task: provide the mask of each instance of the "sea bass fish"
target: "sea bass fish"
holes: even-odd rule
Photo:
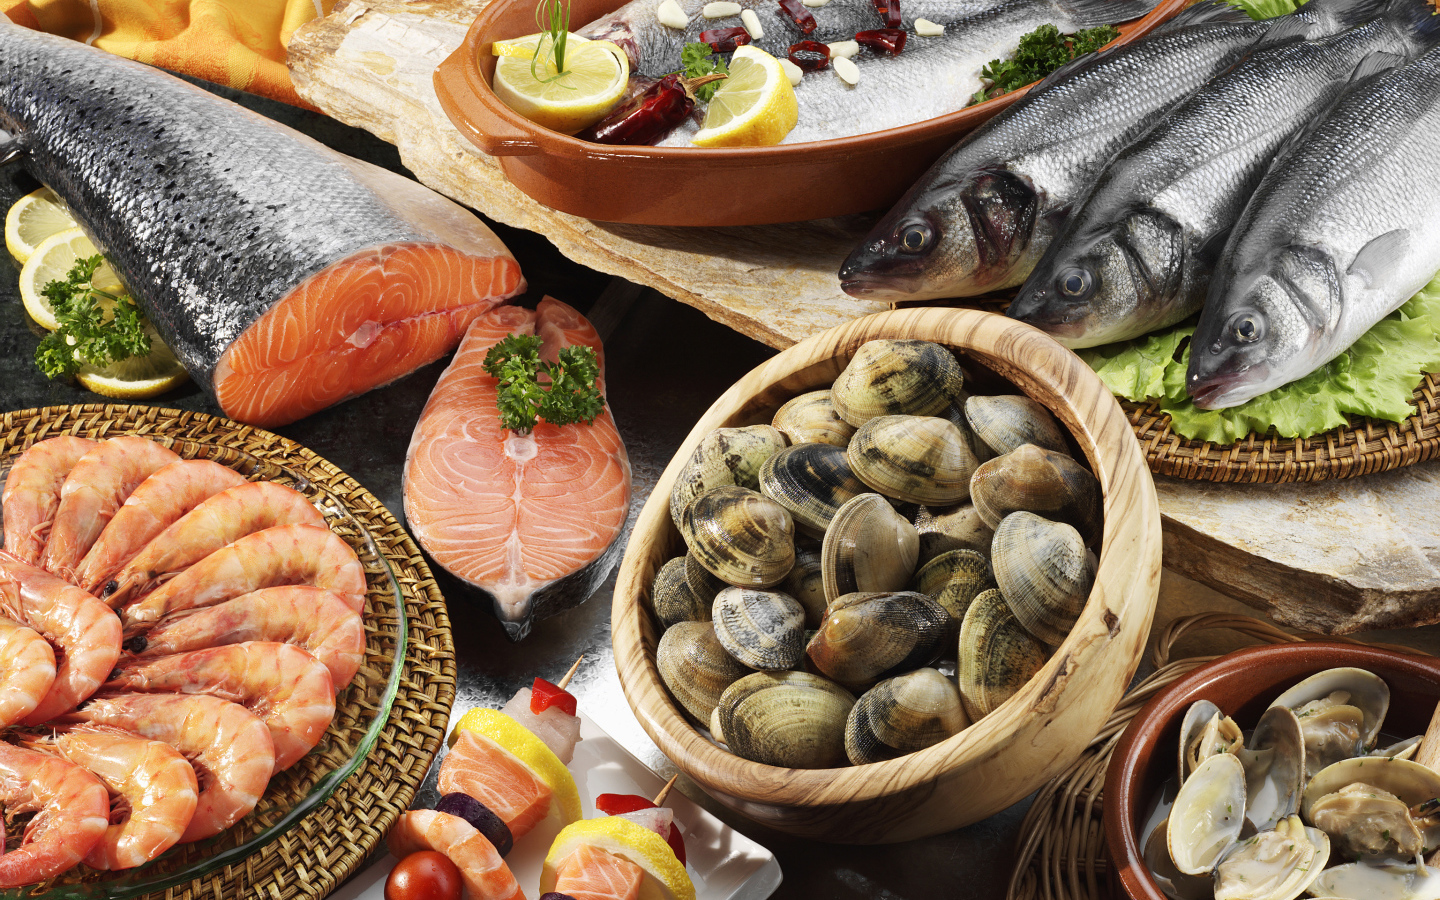
[[[1231,407],[1306,375],[1348,349],[1358,337],[1416,293],[1440,268],[1440,48],[1405,66],[1352,82],[1333,107],[1272,163],[1231,234],[1192,339],[1186,387],[1197,406],[1210,409]]]
[[[1334,100],[1351,76],[1361,77],[1373,68],[1387,69],[1440,40],[1440,19],[1426,0],[1393,0],[1384,18],[1321,40],[1294,42],[1254,51],[1175,108],[1109,163],[1091,191],[1083,198],[1008,310],[1009,316],[1046,330],[1068,347],[1090,347],[1133,338],[1182,321],[1201,309],[1219,253],[1230,231],[1275,154],[1288,139]]]
[[[155,69],[64,39],[0,21],[0,122],[9,152],[62,198],[196,382],[214,395],[225,415],[254,425],[279,426],[399,377],[453,349],[471,319],[524,288],[518,264],[489,229],[465,209],[407,178],[344,156],[280,124]]]
[[[902,27],[909,33],[902,53],[891,58],[863,52],[855,58],[860,80],[851,87],[831,67],[806,74],[795,89],[799,122],[782,142],[787,144],[847,137],[911,124],[964,108],[983,86],[979,72],[989,61],[1013,54],[1022,36],[1043,24],[1053,23],[1064,33],[1140,17],[1153,6],[1153,0],[908,0],[901,4]],[[635,0],[578,32],[589,38],[612,40],[627,51],[636,76],[650,81],[678,68],[683,44],[699,40],[700,31],[741,25],[739,15],[711,20],[703,17],[704,0],[684,0],[681,4],[690,22],[684,31],[659,24],[653,0]],[[790,45],[803,40],[830,42],[852,40],[857,32],[886,27],[872,0],[835,0],[810,11],[818,23],[814,32],[806,36],[773,0],[742,0],[741,6],[757,12],[764,35],[753,43],[777,58],[784,58]],[[913,22],[920,17],[944,26],[944,34],[935,38],[915,35]],[[662,141],[660,146],[685,145],[697,127],[690,121]]]
[[[869,233],[845,261],[839,273],[842,289],[855,296],[900,299],[921,299],[973,296],[1022,284],[1067,218],[1072,207],[1113,155],[1155,123],[1154,119],[1236,61],[1275,27],[1275,22],[1256,22],[1223,3],[1198,3],[1139,41],[1079,59],[1056,72],[976,130],[940,159]],[[1305,35],[1319,38],[1374,18],[1384,3],[1379,0],[1312,0],[1284,20],[1295,20]]]

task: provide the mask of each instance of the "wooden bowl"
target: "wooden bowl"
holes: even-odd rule
[[[1174,774],[1180,727],[1187,708],[1196,700],[1208,699],[1244,727],[1252,726],[1263,711],[1281,692],[1307,676],[1332,667],[1366,668],[1384,679],[1392,692],[1384,732],[1402,736],[1424,733],[1440,698],[1440,660],[1358,645],[1315,642],[1251,648],[1228,654],[1191,672],[1155,696],[1132,720],[1110,760],[1105,779],[1103,816],[1112,895],[1137,900],[1166,900],[1144,862],[1141,830],[1152,803],[1163,782]]]
[[[635,525],[618,578],[612,614],[614,652],[623,689],[642,726],[665,755],[720,803],[765,825],[802,837],[846,843],[896,842],[939,833],[980,820],[1022,799],[1075,759],[1119,701],[1140,660],[1156,602],[1161,566],[1160,520],[1153,484],[1120,406],[1088,367],[1042,332],[1001,316],[972,310],[928,308],[885,312],[860,319],[798,343],[749,373],[721,396],[695,426],[660,478]],[[659,633],[647,606],[650,587],[658,567],[684,550],[667,508],[678,472],[704,436],[719,427],[765,423],[789,397],[830,384],[861,344],[876,338],[929,339],[960,351],[968,369],[1006,379],[1019,390],[1045,403],[1063,422],[1099,480],[1104,497],[1104,524],[1095,587],[1070,636],[1029,683],[996,711],[943,743],[892,761],[853,767],[817,770],[779,768],[748,761],[720,749],[688,720],[661,682],[654,659]]]
[[[958,139],[1023,95],[1024,88],[966,109],[904,127],[837,140],[759,148],[717,149],[598,145],[542,128],[516,113],[496,97],[490,86],[495,67],[491,42],[535,33],[535,0],[493,0],[473,23],[462,45],[437,68],[433,81],[440,105],[458,130],[484,152],[497,158],[504,173],[522,192],[554,210],[592,219],[633,224],[715,226],[765,224],[836,216],[889,207]],[[1147,16],[1121,26],[1117,44],[1135,40],[1181,10],[1190,0],[1162,0]],[[571,0],[571,23],[588,23],[621,7],[627,0]]]

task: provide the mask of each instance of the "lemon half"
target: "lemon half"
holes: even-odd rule
[[[566,134],[572,134],[599,120],[618,103],[628,86],[629,76],[628,57],[618,46],[608,41],[591,41],[573,34],[566,38],[565,73],[557,73],[549,36],[538,34],[492,45],[492,52],[499,55],[492,84],[496,95],[516,112],[544,127]],[[537,59],[534,51],[537,46],[541,49]]]
[[[560,864],[581,846],[587,844],[621,857],[639,866],[646,873],[639,892],[639,900],[696,900],[695,888],[685,870],[666,841],[653,831],[622,817],[606,817],[578,821],[564,828],[556,838],[544,862],[539,891],[543,893],[554,890]]]
[[[78,227],[64,205],[50,189],[43,187],[22,197],[12,205],[6,216],[5,225],[5,241],[7,249],[22,266],[34,253],[43,240],[57,233]]]
[[[695,145],[703,147],[734,147],[767,146],[778,144],[795,126],[798,120],[798,107],[793,87],[778,60],[752,45],[743,45],[734,52],[729,68],[729,76],[720,86],[707,108],[702,127],[692,140]]]

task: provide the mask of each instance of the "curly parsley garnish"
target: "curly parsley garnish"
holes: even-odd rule
[[[499,380],[497,404],[503,426],[513,431],[527,433],[534,428],[539,418],[558,426],[582,422],[589,424],[603,410],[605,402],[597,385],[599,369],[595,351],[586,345],[562,348],[555,363],[542,360],[539,354],[542,340],[539,336],[511,334],[490,349],[483,363],[485,371]]]
[[[131,298],[125,295],[114,295],[96,288],[93,283],[94,273],[105,261],[99,254],[76,261],[64,280],[52,280],[41,289],[54,311],[59,327],[41,340],[35,355],[37,366],[49,377],[74,374],[83,364],[105,367],[127,358],[146,355],[152,350],[144,316]],[[114,301],[108,312],[100,304],[101,299]]]
[[[1067,38],[1052,24],[1045,24],[1021,38],[1018,49],[1013,57],[1007,60],[993,59],[981,72],[981,77],[992,82],[991,86],[976,93],[971,100],[976,103],[994,98],[1042,79],[1076,57],[1099,49],[1119,35],[1118,29],[1108,25],[1082,30]]]
[[[697,78],[713,73],[728,75],[728,69],[724,58],[715,53],[708,43],[693,42],[685,44],[681,52],[681,75],[687,79]],[[721,82],[717,80],[694,88],[693,93],[699,101],[708,103],[713,97]]]

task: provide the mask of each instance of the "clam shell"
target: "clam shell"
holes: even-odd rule
[[[804,609],[795,599],[783,593],[728,587],[717,594],[713,604],[712,615],[716,637],[731,656],[750,668],[767,671],[791,669],[800,663],[804,655]]]
[[[1300,722],[1290,710],[1282,706],[1272,706],[1264,712],[1251,735],[1249,745],[1236,754],[1245,768],[1245,816],[1257,831],[1268,831],[1300,808],[1300,796],[1305,787],[1305,737],[1300,730]]]
[[[1029,512],[1016,512],[1006,516],[996,529],[991,556],[996,583],[1017,618],[1025,628],[1042,641],[1052,646],[1061,644],[1083,610],[1094,582],[1096,565],[1077,530],[1068,524],[1051,521]]]
[[[1307,828],[1298,817],[1291,816],[1278,822],[1273,830],[1266,830],[1230,846],[1217,861],[1214,873],[1214,900],[1294,900],[1304,893],[1328,862],[1331,842],[1324,833],[1314,828]]]
[[[1211,872],[1223,852],[1238,838],[1245,823],[1244,809],[1246,798],[1244,769],[1237,758],[1229,754],[1217,754],[1206,759],[1181,786],[1171,810],[1168,842],[1171,858],[1181,873],[1199,875]]]
[[[953,628],[957,631],[971,602],[982,592],[997,587],[989,561],[984,555],[972,550],[953,550],[942,554],[920,568],[912,581],[913,589],[930,597],[947,610],[953,620]]]
[[[934,668],[921,668],[878,683],[858,699],[847,720],[845,734],[845,748],[851,762],[858,765],[890,759],[931,746],[961,731],[969,724],[956,685]]]
[[[858,479],[885,496],[916,504],[949,505],[966,499],[970,491],[970,480],[979,464],[957,427],[946,419],[928,416],[894,416],[873,417],[857,430],[846,451],[850,467]]]
[[[692,590],[686,578],[686,557],[677,557],[666,562],[656,574],[651,593],[652,605],[655,614],[663,629],[668,628],[680,622],[691,621],[709,621],[711,604],[699,598]]]
[[[1191,704],[1187,709],[1181,725],[1177,756],[1179,779],[1181,784],[1204,758],[1219,752],[1230,752],[1243,746],[1242,735],[1238,725],[1209,700],[1201,699]]]
[[[822,556],[820,550],[797,549],[796,561],[790,572],[779,586],[780,590],[798,600],[805,611],[805,622],[807,630],[817,628],[824,619],[828,603],[825,594],[823,576]]]
[[[986,524],[972,504],[966,503],[958,506],[934,509],[922,507],[913,521],[920,537],[918,565],[922,566],[941,554],[950,550],[967,549],[985,554],[989,553],[993,538],[993,526]]]
[[[975,434],[997,455],[1007,454],[1026,443],[1069,455],[1064,430],[1049,410],[1039,402],[1023,395],[969,396],[965,402],[965,416]]]
[[[857,427],[878,416],[898,414],[932,416],[940,413],[958,397],[963,387],[964,377],[958,362],[949,350],[935,343],[916,340],[874,340],[862,345],[832,385],[831,396],[835,411],[844,421]]]
[[[712,622],[702,622],[682,622],[668,628],[659,639],[656,654],[657,668],[662,681],[679,704],[700,723],[707,723],[722,693],[733,683],[752,671],[729,655],[717,639]]]
[[[781,582],[794,564],[794,524],[785,508],[757,492],[734,486],[721,486],[700,496],[686,508],[683,517],[691,551],[700,565],[727,584],[757,588],[770,587]]]
[[[1101,536],[1102,516],[1100,487],[1094,475],[1069,456],[1032,445],[1024,445],[1010,452],[983,463],[975,470],[970,485],[970,498],[982,520],[993,528],[1009,513],[1026,510],[1074,526],[1090,546],[1096,544]]]
[[[918,552],[918,535],[913,526],[898,513],[879,494],[862,494],[845,503],[833,518],[822,545],[822,575],[826,599],[831,602],[848,593],[892,591],[903,588],[913,573]]]
[[[1405,810],[1440,796],[1440,774],[1412,760],[1358,757],[1334,763],[1313,776],[1303,792],[1301,812],[1305,819],[1323,827],[1343,852],[1354,857],[1414,856],[1414,845],[1434,846],[1435,831],[1430,820],[1412,820]],[[1365,789],[1359,791],[1360,806],[1370,808],[1368,817],[1363,810],[1344,810],[1348,798],[1341,792],[1352,785],[1363,785]],[[1404,826],[1389,833],[1375,831],[1386,826],[1377,806],[1384,807]],[[1399,839],[1411,844],[1410,853],[1396,853],[1398,848],[1386,846]],[[1400,803],[1383,799],[1373,788],[1394,795]],[[1331,815],[1321,814],[1326,806],[1337,807],[1330,810]],[[1419,834],[1409,828],[1418,826]]]
[[[1343,705],[1359,711],[1359,722],[1342,708],[1317,712],[1313,709],[1300,717],[1306,743],[1307,770],[1311,775],[1339,760],[1359,755],[1376,742],[1390,703],[1390,688],[1382,679],[1367,670],[1351,667],[1339,667],[1322,671],[1303,680],[1282,693],[1271,705],[1289,707],[1298,714],[1308,705],[1325,702],[1339,691],[1348,696]]]
[[[964,412],[964,406],[968,398],[962,390],[962,397],[958,399],[938,415],[956,425],[964,438],[966,445],[978,462],[982,462],[994,456],[995,452],[974,432]]]
[[[805,672],[756,672],[735,682],[723,694],[717,706],[720,727],[730,751],[743,758],[769,765],[794,768],[827,768],[846,764],[844,733],[846,718],[856,699],[851,693],[821,677]]]
[[[790,447],[771,456],[760,468],[758,479],[760,492],[785,507],[791,514],[799,532],[821,539],[839,507],[852,498],[869,490],[851,471],[844,449],[823,443],[809,443]]]
[[[950,634],[950,616],[941,606],[922,594],[911,592],[856,593],[843,596],[831,604],[825,620],[806,648],[806,654],[816,670],[843,685],[858,687],[930,663],[942,652]]]
[[[972,602],[963,620],[958,642],[958,663],[957,682],[967,714],[973,723],[992,712],[1021,689],[1043,666],[1049,654],[1048,649],[1020,625],[997,589],[983,592]]]
[[[688,587],[697,600],[705,605],[707,619],[715,595],[726,587],[727,583],[706,569],[692,551],[686,554],[684,571]]]
[[[685,531],[682,514],[687,506],[699,496],[716,487],[730,484],[758,491],[758,474],[761,464],[772,455],[787,446],[786,436],[767,424],[735,428],[720,428],[703,438],[677,477],[670,496],[671,519],[688,542],[689,536]]]
[[[844,448],[855,431],[855,427],[841,419],[834,409],[829,388],[799,395],[784,404],[776,413],[771,424],[788,438],[791,445],[810,443],[822,443]]]

